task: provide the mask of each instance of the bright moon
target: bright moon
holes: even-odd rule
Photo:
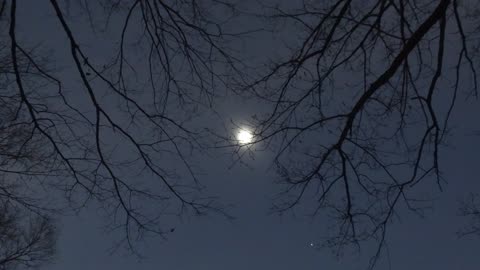
[[[242,129],[242,130],[239,131],[237,135],[237,140],[242,144],[247,144],[252,142],[253,140],[253,135],[250,131]]]

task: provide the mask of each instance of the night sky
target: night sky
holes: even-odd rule
[[[298,207],[281,215],[271,211],[272,202],[280,190],[273,162],[274,152],[265,150],[259,145],[243,156],[241,162],[236,162],[237,155],[229,148],[213,148],[192,158],[202,184],[210,194],[218,196],[233,219],[213,214],[202,216],[187,215],[165,217],[166,223],[175,230],[162,237],[149,236],[137,245],[139,255],[132,254],[123,246],[112,252],[115,242],[122,238],[122,230],[112,231],[105,227],[111,218],[93,201],[77,213],[68,212],[58,218],[59,235],[56,259],[40,269],[58,270],[65,269],[160,269],[179,270],[302,269],[356,270],[366,268],[375,246],[365,244],[358,250],[346,250],[342,256],[336,256],[335,250],[317,248],[324,235],[328,235],[327,216],[310,217],[306,213],[309,201],[301,202]],[[457,231],[469,221],[459,216],[459,202],[472,192],[480,191],[478,172],[480,147],[478,134],[480,108],[476,99],[462,96],[450,120],[452,133],[447,146],[442,148],[441,161],[444,180],[443,191],[438,190],[435,180],[428,180],[414,192],[430,199],[422,217],[403,209],[398,211],[398,216],[388,228],[387,244],[376,269],[402,269],[475,270],[480,266],[480,244],[478,236],[458,237]],[[73,94],[80,81],[73,68],[67,40],[48,1],[34,1],[22,0],[17,3],[17,29],[19,38],[25,44],[36,44],[54,60],[59,75]],[[232,123],[247,123],[252,115],[261,113],[265,108],[261,102],[241,97],[222,88],[215,104],[215,114],[201,114],[195,121],[194,126],[206,126],[227,137],[234,137],[238,129]],[[97,63],[108,62],[112,39],[118,37],[118,29],[110,33],[92,32],[87,19],[76,8],[75,1],[58,1],[65,6],[72,6],[67,18],[80,44]],[[233,45],[247,62],[256,63],[282,54],[283,43],[261,31],[252,33]],[[225,26],[230,29],[253,30],[266,23],[250,14],[242,15]],[[243,11],[260,11],[255,0],[238,4]],[[295,43],[295,35],[281,34],[290,43]],[[110,23],[112,29],[119,28],[119,23],[114,17]],[[339,81],[352,75],[344,73],[339,75]],[[447,47],[446,55],[451,53]]]
[[[231,223],[218,218],[187,218],[177,226],[175,233],[169,236],[168,241],[150,240],[145,254],[146,258],[139,263],[135,257],[126,256],[120,251],[112,255],[107,255],[113,238],[102,231],[102,223],[93,210],[78,217],[71,217],[63,220],[62,232],[59,242],[59,258],[56,264],[45,269],[130,269],[134,268],[139,269],[245,269],[364,269],[369,255],[367,247],[359,254],[348,254],[337,260],[329,250],[315,250],[308,245],[316,240],[323,232],[322,220],[312,220],[298,215],[294,217],[288,214],[282,217],[274,215],[266,216],[271,203],[268,195],[272,194],[272,175],[265,172],[266,162],[257,158],[254,170],[238,168],[228,171],[212,169],[211,181],[216,183],[219,193],[237,206],[233,211],[237,219]],[[455,233],[464,222],[457,214],[459,195],[479,187],[475,177],[476,154],[480,149],[478,145],[474,147],[467,141],[456,144],[448,163],[451,169],[448,175],[452,180],[446,191],[438,195],[439,199],[434,202],[435,209],[427,212],[427,218],[420,218],[411,215],[403,217],[401,222],[392,227],[389,249],[390,264],[383,259],[378,269],[410,269],[457,269],[474,270],[479,263],[478,252],[478,239],[473,238],[459,239]],[[211,159],[210,166],[218,164]],[[455,155],[461,151],[462,155]]]
[[[222,197],[235,204],[232,212],[236,219],[232,222],[216,217],[186,218],[176,226],[175,232],[168,236],[167,242],[157,239],[149,240],[148,246],[143,254],[146,258],[139,262],[137,257],[123,256],[128,253],[120,251],[112,255],[108,253],[115,238],[102,230],[103,223],[93,209],[81,215],[63,219],[61,236],[59,240],[59,258],[56,264],[44,268],[47,269],[158,269],[246,269],[339,269],[365,269],[370,254],[368,248],[362,249],[361,253],[346,254],[341,258],[336,258],[331,251],[325,249],[317,250],[309,246],[320,238],[326,231],[321,219],[314,220],[300,215],[285,214],[284,216],[268,215],[271,202],[274,175],[265,170],[269,164],[266,155],[261,155],[252,162],[252,168],[235,168],[227,171],[218,165],[219,159],[209,159],[205,165],[211,176],[208,181]],[[433,203],[435,209],[426,212],[426,218],[421,218],[412,214],[403,216],[391,229],[388,248],[390,263],[385,259],[380,262],[379,269],[457,269],[474,270],[480,262],[478,256],[478,240],[474,237],[458,239],[456,231],[466,222],[458,216],[458,202],[466,193],[479,188],[475,167],[478,162],[476,156],[480,149],[479,145],[471,146],[475,138],[464,135],[453,147],[445,162],[450,169],[446,177],[452,179],[443,192],[435,192],[437,198]],[[475,103],[462,113],[465,116],[473,113],[476,109]]]

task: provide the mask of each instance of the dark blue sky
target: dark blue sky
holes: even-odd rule
[[[299,214],[295,216],[288,214],[284,216],[267,215],[275,188],[275,175],[267,170],[270,161],[267,153],[258,153],[255,160],[250,161],[252,168],[238,166],[230,170],[226,170],[230,160],[228,155],[214,157],[206,160],[204,165],[209,174],[205,178],[208,186],[228,202],[235,204],[231,212],[237,218],[233,222],[217,217],[188,217],[179,223],[175,232],[165,241],[158,239],[149,240],[143,254],[147,257],[140,262],[133,256],[126,256],[123,250],[108,256],[110,245],[116,238],[102,230],[104,223],[92,209],[77,217],[64,218],[59,245],[59,258],[56,264],[45,269],[134,269],[212,270],[273,269],[282,270],[297,269],[312,270],[316,269],[345,270],[365,269],[372,250],[365,246],[360,253],[346,254],[341,258],[335,258],[330,250],[317,250],[310,247],[310,243],[320,240],[325,231],[325,222],[320,218],[312,220]],[[389,263],[385,255],[377,269],[399,270],[404,269],[420,270],[429,269],[448,270],[452,269],[475,270],[480,263],[478,255],[479,240],[474,237],[459,239],[455,233],[466,221],[458,216],[458,201],[470,192],[480,188],[476,170],[480,147],[469,131],[475,123],[471,117],[479,110],[474,102],[462,107],[455,117],[457,135],[451,140],[455,142],[445,154],[443,161],[447,170],[445,177],[449,181],[443,192],[424,190],[425,194],[433,194],[436,200],[432,202],[432,209],[425,212],[425,219],[407,213],[391,226],[388,241]],[[218,166],[220,162],[226,166]]]
[[[210,171],[211,182],[216,183],[221,196],[237,205],[233,212],[238,219],[230,223],[219,218],[186,218],[166,242],[159,239],[150,240],[145,254],[146,259],[139,263],[134,257],[122,255],[121,251],[112,255],[107,255],[107,250],[111,245],[112,237],[103,233],[101,229],[103,224],[93,212],[64,220],[59,245],[59,260],[56,264],[45,269],[142,269],[207,270],[276,269],[280,270],[299,269],[311,270],[316,269],[345,270],[365,269],[365,262],[371,251],[366,248],[362,253],[335,259],[329,250],[316,250],[309,247],[309,242],[317,240],[324,230],[322,219],[312,221],[306,218],[286,216],[282,217],[265,215],[271,203],[267,196],[271,193],[273,176],[264,171],[265,161],[258,159],[253,162],[255,170],[236,168],[230,171],[214,170]],[[445,192],[438,194],[439,199],[433,203],[434,209],[427,212],[427,218],[420,218],[409,215],[402,217],[402,222],[390,227],[389,248],[391,270],[411,269],[416,270],[430,269],[447,270],[453,269],[474,270],[480,263],[478,256],[478,238],[458,239],[455,233],[464,221],[457,216],[457,200],[466,192],[479,188],[475,167],[478,161],[475,157],[480,149],[478,145],[473,148],[466,138],[455,144],[455,149],[444,161],[450,169],[447,175],[450,180]],[[387,269],[388,264],[384,259],[378,269]],[[210,166],[218,163],[212,160]]]
[[[277,189],[274,183],[276,175],[268,169],[271,164],[271,154],[264,152],[254,153],[254,159],[246,159],[250,167],[239,165],[227,170],[232,157],[221,149],[197,164],[206,174],[202,176],[202,181],[212,193],[218,195],[226,202],[234,205],[230,211],[235,218],[232,222],[218,216],[196,217],[187,216],[174,221],[176,230],[164,240],[157,238],[148,239],[139,249],[146,258],[139,261],[137,257],[129,255],[122,249],[112,254],[108,250],[119,237],[104,230],[105,220],[93,204],[76,216],[68,216],[59,220],[61,231],[58,244],[58,254],[56,262],[43,268],[53,270],[70,269],[116,269],[223,270],[264,269],[287,270],[294,269],[311,270],[315,269],[342,270],[365,269],[372,251],[367,245],[358,253],[346,253],[342,258],[335,258],[330,250],[318,250],[309,245],[321,241],[321,236],[326,233],[324,217],[309,219],[300,211],[279,216],[268,212],[272,202],[271,198]],[[452,127],[455,135],[449,140],[450,146],[442,155],[442,164],[447,183],[443,192],[439,192],[434,183],[421,188],[418,193],[424,193],[436,198],[432,203],[432,209],[425,212],[425,217],[421,218],[410,213],[403,214],[389,229],[387,254],[382,257],[378,269],[401,270],[405,269],[418,270],[430,269],[443,270],[475,270],[480,264],[480,242],[478,238],[458,238],[454,233],[466,223],[458,214],[458,202],[471,191],[480,190],[478,171],[480,147],[478,137],[472,135],[472,130],[478,129],[478,118],[480,107],[476,101],[462,102],[452,117]],[[58,28],[47,1],[19,1],[20,33],[23,38],[53,46],[53,55],[60,55],[66,52],[63,32],[47,30]],[[225,119],[233,118],[238,121],[251,115],[257,106],[230,99],[219,109]],[[245,45],[247,56],[263,55],[276,43],[260,38]],[[108,46],[89,44],[90,40],[81,38],[89,35],[87,25],[75,25],[79,37],[89,50],[101,57],[103,51],[108,50]],[[67,64],[59,62],[57,67],[63,67]],[[67,66],[64,76],[69,76]],[[212,120],[202,119],[206,123]]]

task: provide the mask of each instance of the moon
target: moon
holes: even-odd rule
[[[253,135],[249,130],[245,129],[240,129],[237,134],[237,140],[238,140],[240,144],[248,144],[252,142],[253,140]]]

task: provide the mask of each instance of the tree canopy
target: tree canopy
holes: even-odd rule
[[[426,185],[442,190],[447,179],[443,177],[442,152],[453,132],[451,118],[459,102],[477,100],[480,13],[473,2],[454,0],[424,1],[396,0],[342,0],[257,3],[249,11],[235,1],[149,0],[46,1],[44,5],[51,18],[45,22],[56,41],[38,42],[20,12],[29,3],[3,0],[0,4],[0,25],[2,40],[0,44],[0,202],[3,207],[0,216],[0,239],[7,237],[10,244],[0,248],[0,268],[15,267],[4,263],[14,256],[18,265],[35,266],[54,255],[54,227],[50,217],[65,211],[77,211],[92,203],[100,206],[109,216],[109,228],[123,231],[122,244],[135,253],[135,243],[150,234],[164,236],[172,231],[167,219],[173,215],[216,213],[230,218],[224,203],[205,190],[196,164],[207,152],[229,149],[239,161],[261,146],[273,153],[279,182],[284,189],[273,203],[273,210],[281,213],[301,207],[311,215],[327,215],[333,229],[321,246],[337,249],[358,248],[367,243],[375,243],[370,267],[374,267],[385,246],[389,224],[404,210],[421,214],[425,203],[416,190]],[[236,98],[260,104],[262,108],[250,120],[251,133],[248,141],[239,141],[234,135],[206,127],[205,115],[216,115],[217,105],[232,92]],[[241,44],[259,36],[268,38],[277,51],[258,61],[249,59]],[[470,199],[461,206],[461,213],[471,218],[471,225],[461,235],[479,234],[478,200]]]

